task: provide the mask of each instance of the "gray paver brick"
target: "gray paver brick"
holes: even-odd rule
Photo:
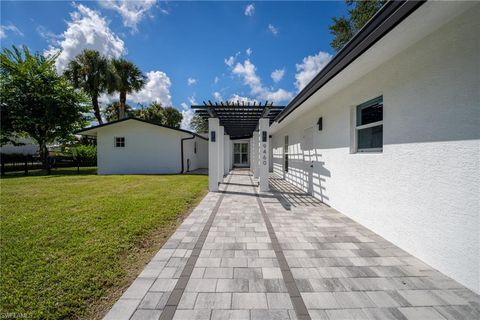
[[[211,320],[249,320],[250,318],[250,314],[249,310],[213,310],[212,313]]]
[[[269,309],[293,309],[293,305],[292,305],[290,297],[288,293],[266,293],[268,306]]]
[[[232,305],[233,309],[268,309],[267,301],[265,293],[233,293],[232,301]]]
[[[243,173],[234,175],[215,216],[208,225],[209,231],[204,228],[221,193],[209,193],[184,221],[146,267],[137,279],[108,313],[106,319],[128,319],[136,312],[132,319],[156,318],[161,309],[178,319],[289,319],[297,319],[296,308],[300,320],[307,311],[303,306],[303,300],[312,319],[392,319],[396,320],[436,318],[443,319],[480,319],[480,297],[444,275],[347,217],[280,179],[270,179],[273,193],[265,193],[256,199],[249,176]],[[186,284],[184,293],[180,286],[170,296],[181,275]],[[277,197],[275,190],[284,190],[283,198]],[[178,301],[179,306],[165,304],[170,297],[169,304]],[[259,198],[265,211],[256,203]],[[197,240],[206,241],[202,246]]]

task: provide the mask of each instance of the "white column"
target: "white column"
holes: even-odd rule
[[[218,156],[218,179],[219,183],[223,183],[224,173],[224,128],[223,126],[219,126],[218,135],[217,140],[218,138],[218,149],[219,147]]]
[[[233,143],[235,143],[231,140],[230,139],[229,153],[229,169],[230,171],[233,170]]]
[[[218,140],[219,132],[219,118],[208,118],[209,132],[208,154],[209,160],[208,166],[209,184],[209,191],[218,191],[218,184],[219,182],[218,177],[218,155],[219,149],[218,151],[219,139]],[[215,141],[213,141],[212,137],[215,137]]]
[[[253,170],[254,178],[258,179],[259,177],[259,165],[258,167],[259,161],[259,157],[258,153],[259,147],[259,133],[258,131],[254,131],[252,141],[253,141],[252,146],[252,150],[251,165]]]
[[[224,138],[224,175],[226,175],[229,173],[230,169],[230,137],[229,135],[225,135]]]
[[[269,118],[261,118],[259,121],[259,187],[261,192],[269,191],[269,180],[268,182],[269,176]]]

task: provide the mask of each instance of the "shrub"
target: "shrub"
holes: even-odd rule
[[[96,162],[97,158],[97,151],[96,146],[82,145],[80,145],[73,148],[72,149],[72,156],[77,160],[87,162]]]

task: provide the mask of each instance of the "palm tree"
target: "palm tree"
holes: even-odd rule
[[[133,63],[125,59],[119,58],[121,59],[112,59],[111,63],[112,69],[114,76],[114,80],[110,88],[110,92],[116,91],[120,93],[119,100],[120,105],[119,112],[120,119],[125,118],[125,108],[127,97],[127,93],[137,92],[143,88],[145,84],[145,77],[142,73],[140,69]]]
[[[90,96],[95,116],[100,125],[103,123],[98,102],[98,98],[100,94],[106,91],[109,80],[109,68],[108,59],[99,53],[98,51],[85,49],[83,52],[76,56],[74,60],[70,61],[64,73],[67,78],[71,81],[74,87],[82,89]]]

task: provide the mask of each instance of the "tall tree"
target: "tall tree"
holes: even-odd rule
[[[198,115],[194,115],[191,120],[190,125],[191,129],[198,133],[204,133],[208,132],[208,122]]]
[[[95,117],[100,124],[103,123],[98,102],[98,98],[100,94],[106,91],[108,82],[112,81],[109,72],[109,66],[108,59],[99,53],[98,51],[87,49],[70,61],[64,73],[76,88],[80,88],[90,96]]]
[[[114,91],[119,92],[119,97],[120,109],[119,107],[120,118],[125,118],[125,107],[127,98],[127,94],[139,91],[144,87],[145,83],[145,77],[142,73],[140,69],[133,63],[125,59],[119,58],[121,59],[113,59],[111,62],[112,69],[114,76],[114,80],[109,88],[111,93]]]
[[[183,118],[182,114],[176,109],[172,107],[165,107],[163,111],[163,125],[175,128],[179,128],[182,120]]]
[[[147,107],[141,108],[142,109],[137,109],[134,111],[134,115],[139,118],[156,122],[163,124],[164,122],[164,109],[160,103],[154,102]]]
[[[114,101],[116,102],[109,103],[105,109],[103,113],[107,122],[111,122],[113,121],[120,120],[121,119],[120,114],[120,104],[118,101]],[[125,116],[127,117],[136,116],[136,110],[132,109],[127,103],[125,106]]]
[[[46,57],[39,53],[32,54],[25,46],[21,51],[14,46],[12,50],[4,48],[0,55],[0,99],[2,103],[2,113],[6,115],[9,122],[9,132],[23,135],[27,135],[36,141],[39,146],[43,164],[47,170],[48,144],[55,141],[62,142],[72,138],[73,133],[87,124],[87,120],[83,114],[91,107],[87,105],[88,99],[84,93],[75,89],[65,77],[57,75],[55,68],[55,62],[56,56]]]
[[[337,51],[341,49],[353,36],[357,32],[368,22],[381,7],[385,4],[386,0],[344,0],[349,8],[348,13],[348,17],[341,16],[332,18],[333,22],[329,27],[331,33],[334,37],[330,44]]]

